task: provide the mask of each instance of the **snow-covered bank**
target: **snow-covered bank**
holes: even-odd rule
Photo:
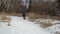
[[[51,33],[52,34],[60,34],[60,21],[59,20],[47,19],[38,19],[34,22],[39,26],[41,25],[39,23],[43,22],[47,22],[49,21],[54,25],[44,28],[43,29]]]
[[[45,30],[41,28],[35,24],[30,22],[31,21],[25,20],[24,21],[22,17],[10,16],[11,18],[12,19],[10,25],[11,23],[11,26],[7,26],[7,23],[1,23],[0,32],[0,34],[52,34],[50,32]]]

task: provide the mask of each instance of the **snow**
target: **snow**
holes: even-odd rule
[[[37,24],[35,24],[36,22],[37,21],[33,22],[29,21],[28,19],[24,20],[22,17],[14,16],[6,16],[11,18],[11,23],[10,21],[11,26],[7,26],[8,23],[6,23],[0,22],[0,34],[60,34],[60,24],[56,24],[52,26],[46,27],[48,28],[43,28],[41,27]],[[48,20],[52,21],[53,25],[55,23],[60,23],[60,21],[59,20],[47,19],[36,19],[39,20],[41,21],[39,22],[44,21],[48,21]]]
[[[11,23],[10,21],[11,26],[7,26],[7,23],[3,23],[2,21],[2,23],[0,22],[1,25],[0,30],[0,34],[52,34],[50,32],[45,30],[46,29],[41,28],[37,25],[32,22],[31,22],[27,20],[23,20],[23,18],[21,17],[13,16],[9,16],[11,19]]]
[[[51,33],[52,34],[60,34],[60,24],[54,24],[56,23],[60,23],[60,21],[59,20],[49,19],[38,19],[34,22],[39,26],[39,23],[42,22],[48,22],[50,20],[51,21],[53,25],[48,27],[44,28],[43,29]],[[37,24],[36,21],[37,21],[40,20]]]

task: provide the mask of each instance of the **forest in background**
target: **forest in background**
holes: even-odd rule
[[[28,11],[27,12],[27,16],[30,12],[30,14],[34,13],[32,14],[36,14],[40,16],[41,15],[46,15],[55,16],[59,16],[60,11],[58,7],[57,9],[56,7],[58,4],[59,3],[55,0],[30,0],[30,5]],[[22,9],[23,11],[23,6],[20,5],[21,1],[22,0],[0,0],[0,13],[4,13],[13,14],[17,15],[16,14],[18,15],[21,14]],[[30,15],[29,14],[29,16],[30,16]],[[36,16],[35,15],[35,17],[36,17]]]

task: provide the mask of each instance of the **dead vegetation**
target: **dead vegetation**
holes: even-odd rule
[[[42,18],[45,17],[46,18],[47,15],[50,15],[48,17],[52,17],[52,16],[55,16],[57,13],[56,13],[57,11],[54,10],[54,9],[52,9],[54,6],[53,6],[53,3],[49,1],[47,1],[43,3],[43,2],[40,3],[40,1],[38,2],[36,1],[34,2],[31,0],[32,1],[29,8],[29,10],[26,12],[30,14],[27,14],[28,16],[31,19],[33,18],[36,19],[36,18],[40,18],[41,16]],[[10,4],[9,10],[7,11],[4,9],[5,5],[0,4],[2,5],[2,7],[0,7],[0,9],[2,9],[2,10],[0,10],[0,14],[2,11],[3,13],[7,13],[7,15],[23,16],[21,14],[22,9],[24,8],[22,6],[18,4],[18,0],[15,0],[14,3],[13,0],[11,0],[13,2]],[[6,8],[8,8],[7,6]],[[7,2],[7,1],[6,1]],[[8,4],[9,5],[9,4]],[[3,6],[4,6],[4,7]]]
[[[48,18],[53,19],[60,20],[60,16],[52,16],[46,15],[42,15],[35,13],[31,12],[33,13],[27,13],[27,15],[31,21],[34,21],[34,19],[44,18],[45,19],[50,19]]]
[[[7,15],[0,15],[0,21],[5,23],[6,21],[8,24],[9,27],[10,25],[11,18],[6,16]]]
[[[35,2],[32,1],[30,5],[30,7],[28,11],[27,12],[27,16],[28,16],[30,20],[31,18],[34,22],[34,19],[43,18],[51,18],[56,19],[54,18],[59,19],[60,19],[60,16],[56,16],[57,13],[55,12],[58,12],[51,8],[53,8],[54,7],[52,2],[48,1],[47,1],[43,3],[43,1],[41,4],[39,0],[39,2],[35,1]],[[2,9],[1,11],[0,9],[0,13],[0,15],[2,11],[2,14],[10,15],[17,16],[22,16],[21,12],[23,7],[20,5],[19,5],[17,0],[15,0],[13,4],[12,2],[8,11],[5,10],[3,6],[5,5],[2,5],[2,8],[0,7],[1,10]],[[11,0],[11,1],[12,1],[13,0]]]
[[[12,12],[13,13],[4,12],[0,12],[0,15],[4,15],[15,16],[22,16],[22,13],[18,13]]]
[[[45,16],[50,17],[56,16],[53,18],[55,18],[59,16],[59,12],[56,10],[55,9],[57,8],[51,9],[54,7],[53,2],[48,1],[44,3],[40,3],[36,2],[33,4],[33,1],[31,7],[30,7],[29,11],[32,15],[32,13],[36,15],[37,13],[37,16],[39,15],[40,17],[44,16],[42,17],[47,17]],[[57,14],[58,12],[58,16]],[[36,16],[35,15],[35,17],[36,17]],[[59,17],[59,19],[60,19],[60,18]],[[38,18],[38,17],[37,17],[37,18]]]
[[[28,15],[29,19],[35,19],[40,18],[40,15],[39,15],[35,13],[29,13]]]
[[[54,25],[50,22],[41,22],[40,25],[40,26],[44,28]]]
[[[52,21],[50,20],[44,21],[46,20],[40,21],[42,20],[38,20],[36,24],[39,24],[39,26],[45,28],[53,25]]]
[[[42,3],[44,2],[41,3],[37,2],[39,3],[35,2],[32,2],[30,8],[28,12],[30,13],[27,14],[29,18],[31,21],[36,21],[33,19],[45,18],[47,19],[48,18],[60,20],[60,18],[59,14],[57,16],[57,13],[59,13],[56,9],[55,11],[56,8],[52,9],[55,5],[53,5],[53,2],[47,1],[46,2]],[[54,2],[54,4],[55,4],[55,3]]]

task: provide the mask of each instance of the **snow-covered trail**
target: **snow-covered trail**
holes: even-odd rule
[[[0,34],[52,34],[50,32],[46,31],[35,24],[32,24],[34,23],[26,20],[22,20],[24,19],[22,17],[10,16],[12,20],[11,21],[11,26],[7,26],[7,23],[1,23],[0,32]]]

